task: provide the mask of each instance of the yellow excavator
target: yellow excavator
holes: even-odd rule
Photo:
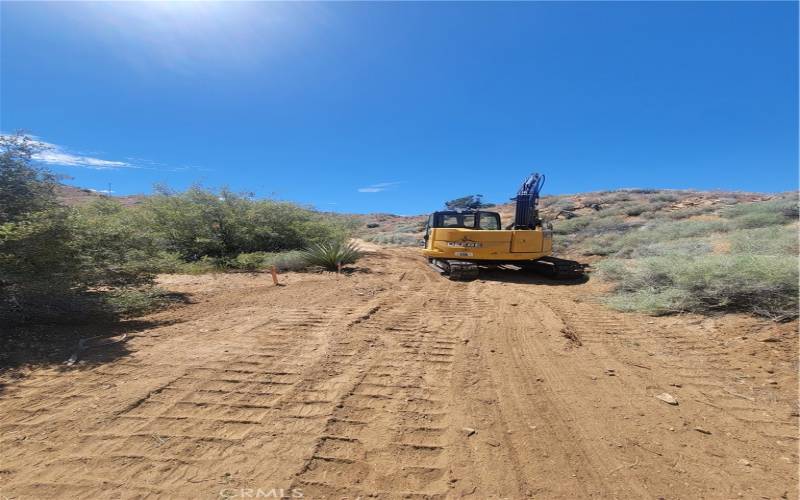
[[[538,209],[539,194],[544,184],[544,175],[532,173],[521,186],[515,199],[515,217],[513,222],[503,230],[499,213],[477,209],[436,211],[430,215],[426,223],[423,252],[432,268],[454,280],[471,280],[477,278],[481,268],[508,267],[536,272],[558,279],[576,279],[584,276],[586,265],[574,261],[552,257],[552,225],[543,223],[539,216]]]

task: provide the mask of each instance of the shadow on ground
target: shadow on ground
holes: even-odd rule
[[[132,320],[108,321],[93,323],[69,325],[24,325],[0,327],[0,373],[14,378],[12,371],[19,368],[39,368],[78,369],[110,362],[130,354],[127,343],[133,334],[172,323],[171,321]],[[77,351],[78,359],[70,365],[66,363]],[[83,339],[83,348],[79,350],[79,343]]]
[[[481,269],[478,280],[523,284],[554,286],[571,286],[584,284],[589,281],[589,275],[585,273],[582,277],[569,279],[557,279],[534,273],[530,271],[502,268],[494,269]]]

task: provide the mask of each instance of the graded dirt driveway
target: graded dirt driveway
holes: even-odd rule
[[[412,248],[376,251],[359,264],[366,269],[341,277],[330,274],[289,274],[285,286],[273,287],[266,275],[176,276],[165,278],[164,286],[191,294],[192,304],[148,317],[151,326],[138,328],[122,343],[89,349],[74,367],[27,369],[20,379],[6,373],[0,403],[0,498],[274,498],[278,496],[313,498],[797,498],[797,401],[796,324],[777,325],[740,316],[712,319],[689,316],[656,318],[612,312],[597,302],[598,283],[569,285],[497,271],[471,283],[450,282],[431,271]],[[655,398],[663,392],[677,398],[676,406]]]

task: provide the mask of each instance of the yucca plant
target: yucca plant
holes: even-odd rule
[[[307,249],[303,251],[303,257],[308,266],[319,266],[329,270],[337,270],[339,265],[343,265],[355,263],[362,255],[362,253],[353,241],[334,240],[320,243],[313,244]]]

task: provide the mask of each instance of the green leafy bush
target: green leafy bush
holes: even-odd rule
[[[264,252],[275,252],[305,248],[310,244],[344,237],[348,232],[348,221],[307,209],[291,203],[268,200],[258,200],[223,189],[219,192],[194,187],[183,193],[174,193],[161,189],[157,195],[148,198],[138,211],[142,221],[162,243],[165,250],[178,253],[187,261],[197,260],[204,256],[232,258],[241,253]]]
[[[308,249],[303,252],[303,258],[308,266],[319,266],[329,270],[336,270],[341,263],[342,266],[354,263],[362,257],[362,253],[354,242],[343,240],[333,240],[331,241],[312,244]]]

